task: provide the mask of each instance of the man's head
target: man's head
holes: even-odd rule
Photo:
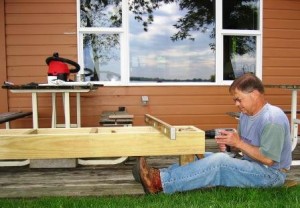
[[[230,93],[235,92],[233,91],[238,90],[246,93],[247,92],[253,92],[251,91],[256,90],[258,91],[262,94],[264,94],[264,87],[262,81],[257,77],[254,74],[248,73],[241,76],[234,80],[229,89]]]
[[[254,75],[249,73],[247,73],[234,80],[229,89],[229,92],[233,95],[233,99],[235,103],[235,104],[240,110],[242,112],[248,115],[255,115],[264,105],[266,103],[264,97],[264,87],[261,80]]]

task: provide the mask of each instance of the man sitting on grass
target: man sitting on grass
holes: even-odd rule
[[[233,158],[224,152],[214,153],[204,158],[183,166],[175,164],[168,168],[160,169],[149,167],[144,157],[139,157],[133,171],[135,178],[141,182],[146,193],[156,193],[160,192],[169,193],[180,192],[197,189],[205,187],[224,186],[229,187],[274,187],[283,185],[286,178],[286,173],[290,168],[292,158],[291,155],[291,142],[289,120],[283,111],[279,108],[270,104],[265,100],[264,93],[264,87],[260,79],[254,75],[249,73],[237,78],[230,86],[229,91],[232,96],[235,104],[241,112],[239,122],[239,126],[237,132],[221,131],[221,135],[215,137],[217,143],[221,151],[224,151],[227,145],[236,150],[242,152],[243,156],[241,159]]]

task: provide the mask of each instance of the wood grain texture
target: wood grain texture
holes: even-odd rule
[[[130,156],[174,155],[199,154],[204,153],[205,143],[205,136],[203,131],[191,126],[176,126],[176,140],[172,140],[152,127],[100,127],[96,130],[92,128],[66,129],[40,129],[36,130],[32,129],[18,130],[0,130],[0,159],[39,159],[72,158],[107,157]]]

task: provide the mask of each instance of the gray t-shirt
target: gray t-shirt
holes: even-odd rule
[[[290,128],[289,121],[287,117],[283,111],[279,108],[270,104],[266,104],[261,110],[260,112],[253,116],[249,116],[242,113],[240,114],[239,131],[242,140],[247,143],[258,147],[263,155],[275,161],[273,168],[278,169],[284,168],[289,169],[292,161],[291,150],[292,145],[291,143]],[[248,160],[255,161],[246,155],[243,157]]]

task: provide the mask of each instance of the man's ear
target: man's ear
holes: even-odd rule
[[[256,97],[260,96],[261,93],[257,90],[254,90],[251,92],[252,94],[253,95]]]

